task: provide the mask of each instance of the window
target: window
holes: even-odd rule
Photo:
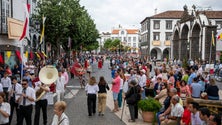
[[[124,31],[121,31],[121,34],[124,35]]]
[[[221,29],[222,27],[222,21],[216,21],[217,29]]]
[[[136,43],[133,43],[133,47],[136,47]]]
[[[136,37],[133,37],[133,42],[136,42]]]
[[[128,43],[128,46],[131,46],[131,43]]]
[[[128,37],[128,42],[131,42],[131,37]]]
[[[166,37],[165,35],[165,40],[171,40],[171,37],[172,33],[171,32],[167,32],[165,33]]]
[[[10,0],[1,0],[1,5],[0,3],[1,7],[0,5],[1,14],[0,12],[1,17],[0,15],[1,18],[0,25],[0,33],[6,34],[7,32],[7,17],[11,17],[11,5]]]
[[[172,21],[168,21],[170,20],[166,21],[166,29],[172,29]]]
[[[160,40],[160,33],[158,32],[154,32],[153,35],[153,40]]]
[[[127,40],[125,36],[124,38],[124,42],[127,42]]]
[[[160,21],[154,21],[154,29],[160,29]]]

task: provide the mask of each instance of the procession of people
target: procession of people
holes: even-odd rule
[[[219,125],[221,120],[217,119],[220,114],[209,114],[210,110],[208,108],[202,109],[195,100],[196,98],[200,98],[212,100],[219,100],[218,87],[215,85],[215,81],[209,73],[200,62],[196,61],[186,67],[182,67],[182,64],[177,62],[162,62],[157,65],[156,58],[154,61],[144,58],[137,58],[125,56],[114,55],[107,57],[106,56],[86,54],[68,60],[65,58],[58,59],[56,63],[51,64],[58,72],[55,80],[48,83],[43,83],[38,76],[42,69],[48,65],[44,62],[39,63],[39,65],[35,65],[33,61],[24,64],[22,68],[15,66],[16,69],[13,69],[1,67],[0,102],[0,116],[3,116],[0,120],[0,125],[10,125],[14,115],[16,115],[16,124],[23,125],[24,118],[27,125],[32,125],[33,121],[35,125],[41,124],[45,125],[49,124],[48,115],[47,116],[48,98],[47,93],[51,92],[56,93],[57,97],[56,101],[54,101],[54,111],[55,115],[53,119],[52,125],[69,125],[69,118],[64,112],[67,106],[64,97],[67,85],[70,79],[77,77],[78,78],[80,87],[86,91],[87,99],[88,114],[89,118],[98,113],[99,116],[104,116],[105,112],[107,96],[107,91],[111,90],[113,98],[113,109],[111,109],[113,113],[119,112],[122,109],[124,101],[126,101],[129,109],[130,115],[128,122],[136,122],[138,118],[138,102],[145,99],[149,96],[152,96],[161,103],[162,107],[156,116],[158,124],[170,124],[175,125],[179,124],[184,125],[196,125],[200,124]],[[104,76],[99,76],[98,81],[92,74],[93,69],[92,64],[96,62],[98,65],[97,69],[110,68],[110,78],[112,78],[111,84],[108,84]],[[137,92],[136,101],[132,102],[128,99]],[[109,67],[104,67],[103,64],[105,60],[110,61]],[[192,116],[197,115],[198,112],[198,120],[193,121]],[[152,90],[153,95],[149,95],[147,89]],[[32,120],[33,107],[35,112],[34,119]],[[41,109],[42,111],[43,121],[40,121]],[[44,78],[47,80],[48,74],[43,74]],[[214,116],[214,119],[209,118]],[[9,73],[11,69],[13,72]]]

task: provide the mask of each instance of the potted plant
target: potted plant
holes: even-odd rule
[[[150,123],[155,121],[155,114],[160,110],[161,106],[160,102],[159,101],[154,99],[155,98],[148,97],[147,99],[141,100],[138,102],[138,108],[142,110],[142,117],[144,121],[144,122],[148,122]]]

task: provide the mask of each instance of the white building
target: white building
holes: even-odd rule
[[[34,11],[34,9],[36,6],[37,5],[36,0],[1,0],[0,3],[0,46],[0,53],[4,60],[4,64],[6,64],[13,68],[14,64],[18,63],[19,61],[16,54],[15,55],[15,50],[17,50],[21,52],[24,51],[24,47],[23,46],[24,42],[16,39],[9,39],[8,36],[8,29],[11,33],[12,32],[18,27],[13,27],[9,29],[8,28],[7,18],[9,17],[14,19],[21,23],[20,28],[22,27],[24,26],[22,26],[26,17],[25,14],[25,4],[29,3],[30,5],[30,12],[31,10],[30,16]],[[31,47],[32,47],[31,41],[32,41],[32,38],[31,33],[34,33],[32,32],[33,31],[29,32],[30,27],[28,27],[27,32],[27,38],[31,40],[30,41],[27,41],[27,45],[26,47],[27,49]],[[10,53],[10,57],[7,57],[7,56],[6,52]],[[16,37],[20,37],[19,34],[18,36],[14,36]]]
[[[111,33],[109,32],[102,32],[99,37],[101,37],[97,39],[99,40],[97,40],[99,43],[98,53],[99,52],[103,51],[101,50],[103,47],[106,40],[111,38]]]
[[[179,50],[177,51],[173,50],[176,49],[180,49],[180,50],[186,48],[185,46],[181,45],[181,48],[175,47],[173,48],[172,45],[173,33],[175,29],[175,26],[180,24],[178,23],[185,17],[186,20],[186,15],[184,15],[184,11],[166,11],[161,13],[153,15],[154,16],[147,17],[140,23],[141,25],[141,39],[140,48],[142,57],[146,57],[151,58],[155,57],[159,60],[161,60],[165,58],[179,58],[179,56],[177,57],[173,56],[173,52],[175,55],[175,52],[179,54]],[[210,22],[212,26],[213,25],[218,26],[217,29],[218,31],[222,26],[222,15],[221,11],[200,11],[201,13],[205,13],[208,18],[209,21],[205,21],[205,23]],[[182,33],[182,28],[181,28],[177,30],[180,31],[179,37],[180,35],[180,40],[187,40],[190,39],[186,37],[187,33]],[[220,55],[221,48],[222,48],[221,44],[217,44],[217,55]],[[191,31],[191,29],[190,25],[194,25],[189,22],[190,21],[185,22],[184,24],[188,26],[187,30]],[[193,12],[192,14],[192,10],[188,10],[191,15],[195,13]],[[195,21],[191,23],[196,23]],[[200,24],[201,26],[202,28],[202,24]],[[216,32],[214,35],[216,36]],[[189,35],[192,33],[187,34]],[[185,54],[180,53],[183,55]],[[217,59],[219,58],[218,56]]]
[[[133,52],[138,53],[138,51],[139,45],[138,47],[139,39],[139,29],[135,28],[128,28],[130,29],[119,27],[121,28],[114,28],[111,33],[111,38],[112,40],[117,39],[119,39],[120,40],[122,45],[125,46],[127,46],[131,48],[130,52]]]
[[[149,17],[147,17],[140,23],[141,25],[141,44],[140,42],[141,56],[143,57],[154,58],[154,57],[158,60],[160,60],[166,57],[167,58],[169,58],[170,54],[170,42],[174,26],[180,18],[182,14],[183,11],[166,11]]]

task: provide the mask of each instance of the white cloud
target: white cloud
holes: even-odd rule
[[[220,4],[222,0],[80,0],[80,4],[85,7],[88,11],[88,12],[95,21],[97,28],[100,32],[107,31],[111,31],[112,27],[117,27],[119,24],[126,27],[129,26],[135,25],[139,28],[140,26],[140,22],[147,17],[154,15],[155,9],[156,7],[157,9],[157,13],[163,12],[169,10],[183,10],[183,6],[186,4],[188,7],[188,9],[191,8],[193,4],[199,7],[205,8],[210,7],[214,10],[222,10],[222,8]]]

